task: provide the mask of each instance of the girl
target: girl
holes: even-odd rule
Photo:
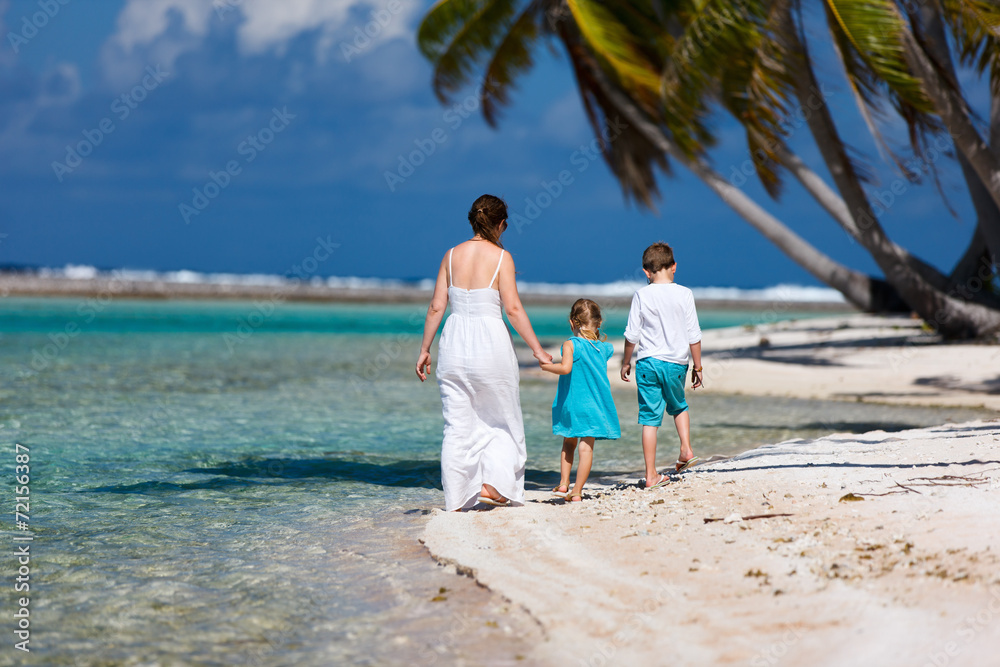
[[[474,237],[447,251],[440,263],[437,281],[427,314],[416,374],[423,383],[431,367],[430,349],[447,306],[452,308],[441,333],[437,378],[441,393],[444,421],[441,463],[446,510],[469,509],[477,503],[492,505],[523,504],[526,451],[519,392],[519,371],[510,334],[501,315],[505,309],[509,320],[540,362],[552,362],[552,357],[541,347],[519,298],[512,259],[499,240],[507,226],[507,207],[503,199],[485,194],[477,199],[467,215]]]
[[[591,470],[595,439],[618,439],[621,435],[618,417],[611,393],[606,364],[613,353],[613,347],[601,333],[602,316],[599,306],[591,300],[579,299],[572,305],[569,320],[573,336],[563,344],[560,363],[540,363],[542,369],[561,376],[552,408],[553,433],[564,437],[560,467],[560,484],[552,492],[572,502],[582,501],[582,490]],[[575,486],[569,491],[570,475],[578,442],[580,451],[580,457]]]

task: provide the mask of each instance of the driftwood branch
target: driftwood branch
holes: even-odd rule
[[[745,521],[766,518],[793,516],[793,514],[785,513],[772,513],[768,514],[762,514],[758,515],[742,516],[741,519]],[[724,521],[724,518],[712,518],[704,518],[704,523]]]
[[[894,480],[895,486],[900,488],[881,493],[857,493],[853,495],[876,497],[910,492],[920,494],[913,486],[944,486],[951,487],[960,486],[973,487],[990,482],[989,478],[983,477],[983,473],[975,473],[971,475],[946,475],[935,477],[922,477],[910,478],[906,485]]]
[[[976,477],[970,476],[945,475],[937,477],[925,477],[911,478],[910,481],[922,486],[975,486],[981,484],[988,483],[990,479],[980,476]]]

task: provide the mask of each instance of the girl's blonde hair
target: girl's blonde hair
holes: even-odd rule
[[[606,340],[607,336],[601,332],[600,328],[603,321],[600,308],[593,300],[580,298],[572,305],[570,313],[570,322],[573,329],[579,332],[580,337],[590,340]]]

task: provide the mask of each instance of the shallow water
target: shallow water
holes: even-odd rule
[[[0,664],[79,665],[184,664],[231,665],[429,664],[467,659],[514,664],[541,635],[529,617],[428,559],[416,540],[427,512],[442,505],[438,458],[442,423],[437,388],[412,376],[423,309],[415,306],[305,306],[278,303],[268,315],[260,304],[0,299],[0,445],[8,453],[3,470],[12,484],[14,442],[30,447],[32,555],[31,654],[0,650]],[[984,412],[691,394],[694,447],[700,455],[733,453],[763,442],[874,428],[898,429],[982,417]],[[528,487],[550,484],[557,477],[559,440],[552,435],[549,412],[555,384],[525,379],[521,393],[528,441]],[[623,440],[598,444],[594,474],[634,473],[643,467],[632,397],[618,395]],[[559,340],[562,315],[530,312],[543,335]],[[677,437],[664,430],[662,462],[671,461]],[[13,609],[17,595],[7,586],[5,609]],[[2,564],[9,582],[15,561],[8,556]],[[4,524],[9,545],[15,532]]]

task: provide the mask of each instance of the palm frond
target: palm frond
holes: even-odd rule
[[[750,51],[745,76],[745,95],[730,97],[727,107],[736,114],[742,115],[747,132],[748,149],[755,162],[758,177],[768,194],[775,199],[779,197],[781,189],[779,152],[785,148],[785,139],[788,133],[785,121],[789,115],[787,103],[792,93],[792,84],[789,67],[794,66],[799,54],[792,53],[781,31],[795,28],[789,18],[790,0],[776,0],[772,4],[764,21],[757,33],[759,38]]]
[[[417,41],[422,52],[434,65],[433,88],[441,103],[448,103],[450,95],[469,83],[471,75],[483,60],[493,52],[506,33],[517,12],[520,3],[515,0],[441,0],[427,13],[418,30]]]
[[[664,153],[639,130],[622,121],[622,113],[604,91],[594,72],[603,69],[601,64],[575,23],[563,21],[556,26],[556,33],[566,49],[577,81],[585,112],[600,146],[603,158],[620,184],[626,199],[632,198],[643,206],[655,210],[654,200],[660,197],[655,175],[657,167],[667,175],[671,174],[670,165]]]
[[[627,29],[608,8],[594,0],[565,0],[567,5],[580,32],[593,52],[609,64],[627,90],[639,95],[654,93],[658,90],[658,78],[656,69],[636,45],[634,39]]]
[[[490,126],[495,127],[499,117],[499,108],[509,104],[509,92],[516,78],[530,70],[533,66],[532,48],[540,35],[540,23],[544,19],[543,4],[540,0],[535,0],[521,14],[510,28],[503,40],[496,49],[490,62],[486,67],[481,95],[482,111],[485,119]]]
[[[824,0],[825,7],[834,20],[830,27],[840,31],[855,52],[878,77],[904,101],[919,111],[932,112],[933,108],[919,78],[913,75],[905,57],[904,35],[909,29],[903,17],[898,11],[892,0]]]
[[[990,77],[992,96],[1000,97],[1000,5],[990,0],[942,0],[941,5],[943,13],[950,28],[963,65],[973,66],[980,75],[988,70]]]
[[[889,6],[876,7],[875,11],[857,10],[858,0],[825,0],[825,8],[832,38],[859,110],[883,159],[891,161],[899,171],[906,173],[902,158],[891,148],[879,129],[879,122],[886,116],[886,107],[892,108],[907,125],[911,150],[920,158],[925,154],[929,138],[936,136],[943,128],[918,78],[911,74],[903,53],[903,41],[905,33],[909,28],[902,16]],[[889,46],[874,56],[858,48],[875,43],[880,38]],[[864,26],[865,21],[877,22]],[[875,5],[885,0],[874,0]],[[876,27],[878,21],[885,22]]]

